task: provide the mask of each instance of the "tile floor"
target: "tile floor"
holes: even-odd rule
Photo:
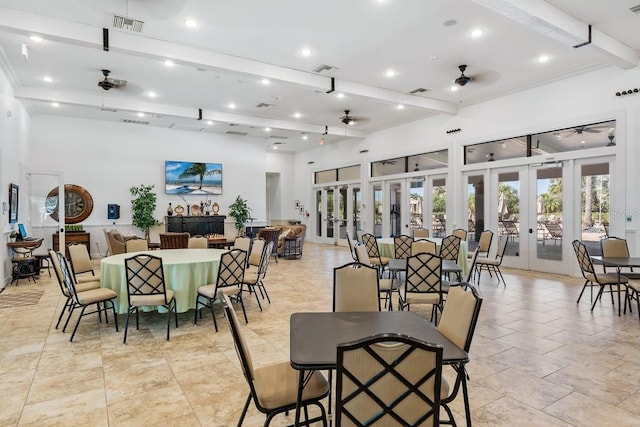
[[[244,380],[226,323],[221,319],[220,333],[215,333],[209,316],[194,326],[191,312],[180,314],[180,327],[172,330],[171,342],[165,341],[165,317],[152,312],[142,316],[140,331],[130,330],[127,346],[122,345],[122,329],[117,334],[112,325],[100,324],[90,316],[83,320],[73,344],[68,341],[69,334],[53,328],[63,302],[56,283],[43,274],[37,284],[22,282],[5,290],[8,294],[34,288],[46,290],[37,305],[0,309],[0,426],[233,426],[237,423],[248,388]],[[574,303],[582,283],[576,278],[503,269],[508,286],[498,285],[484,273],[480,287],[484,300],[469,362],[471,404],[474,426],[640,426],[640,323],[636,312],[620,317],[607,297],[591,313],[587,296],[580,304]],[[332,268],[350,261],[346,248],[306,243],[303,259],[271,262],[266,283],[273,301],[260,313],[254,300],[247,299],[249,324],[243,329],[257,365],[288,358],[289,314],[298,311],[331,310]],[[244,426],[261,426],[265,417],[251,407]],[[465,425],[460,401],[453,405],[459,425]],[[288,425],[292,418],[281,415],[271,425]]]

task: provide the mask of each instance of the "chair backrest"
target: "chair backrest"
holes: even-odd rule
[[[467,283],[471,283],[473,278],[474,272],[475,267],[479,252],[479,247],[476,247],[471,258],[471,263],[470,263],[467,275],[466,281]]]
[[[501,264],[502,259],[503,259],[506,248],[508,241],[509,236],[506,233],[505,235],[501,235],[498,240],[498,245],[496,255],[496,259],[499,259]]]
[[[486,230],[481,233],[479,240],[478,247],[480,248],[480,252],[487,254],[488,254],[491,247],[492,240],[493,236],[493,232],[489,230]]]
[[[467,239],[467,230],[461,229],[456,229],[452,231],[452,235],[457,236],[462,241],[466,241]]]
[[[107,254],[106,252],[105,256],[113,255],[113,250],[111,246],[111,240],[109,234],[109,230],[105,229],[103,229],[103,231],[105,239],[107,246]]]
[[[208,247],[208,240],[206,237],[202,236],[193,236],[195,237],[190,237],[188,241],[188,248],[195,249],[207,249]]]
[[[78,274],[82,273],[91,272],[93,275],[93,267],[89,253],[86,246],[83,244],[72,244],[67,247],[71,263],[71,267],[74,274]]]
[[[255,401],[258,402],[253,383],[254,376],[254,372],[252,360],[247,344],[241,332],[237,316],[235,311],[228,296],[221,291],[219,291],[217,295],[223,302],[225,314],[230,330],[234,340],[234,344],[238,357],[240,361],[243,373],[250,387],[251,393]]]
[[[57,263],[60,269],[61,276],[62,280],[61,287],[63,287],[63,293],[66,295],[71,297],[77,303],[79,302],[78,299],[75,286],[75,281],[68,265],[66,258],[62,253],[58,251],[55,255],[57,259]]]
[[[125,248],[127,253],[134,252],[138,252],[147,251],[149,250],[148,245],[148,241],[145,239],[130,239],[125,242]]]
[[[355,262],[334,268],[333,289],[333,312],[355,312],[380,311],[379,284],[378,273],[377,269],[360,263]]]
[[[274,228],[265,228],[261,229],[258,237],[264,238],[267,243],[272,242],[273,243],[272,248],[270,255],[274,255],[278,253],[277,252],[278,241],[280,233],[280,229]]]
[[[441,244],[440,252],[440,256],[444,259],[453,261],[457,261],[458,259],[461,241],[461,239],[454,235],[450,235],[443,238]]]
[[[354,261],[358,261],[357,256],[355,252],[355,247],[359,245],[350,238],[350,235],[348,231],[346,231],[345,234],[346,239],[348,243],[350,252],[352,257]]]
[[[472,339],[482,303],[482,299],[479,295],[475,287],[469,284],[461,284],[450,287],[441,317],[437,327],[438,331],[463,350],[469,351]]]
[[[373,234],[369,233],[362,234],[362,240],[365,247],[370,258],[380,258],[380,254],[376,238]]]
[[[336,425],[415,426],[439,426],[439,420],[443,347],[437,344],[432,344],[401,334],[380,334],[349,343],[339,343],[337,347],[336,390]]]
[[[405,259],[411,255],[411,250],[414,239],[410,236],[404,235],[394,237],[394,258],[399,259]]]
[[[437,293],[441,297],[442,258],[437,255],[426,253],[420,253],[407,258],[406,276],[404,289],[405,293]]]
[[[413,235],[414,239],[423,238],[429,238],[429,230],[424,228],[418,228],[413,230]]]
[[[260,263],[258,267],[258,274],[261,279],[265,277],[266,275],[274,243],[273,241],[268,241],[264,246],[262,256]]]
[[[576,255],[579,266],[584,277],[587,278],[587,275],[591,274],[595,274],[595,272],[590,256],[584,243],[578,240],[574,240],[572,243],[573,248]]]
[[[54,271],[56,277],[61,291],[63,295],[68,296],[70,295],[69,290],[65,282],[64,274],[61,266],[59,257],[57,252],[49,248],[48,252]]]
[[[438,254],[437,247],[436,243],[433,241],[424,239],[422,240],[417,240],[412,243],[411,255],[415,255],[419,253],[429,253],[437,255]]]
[[[168,232],[166,233],[160,233],[160,245],[161,249],[179,249],[188,248],[189,239],[190,235],[188,232]]]
[[[266,241],[262,238],[255,238],[252,243],[249,255],[248,265],[259,267],[263,254],[264,247],[266,246]]]
[[[249,253],[251,246],[251,239],[247,237],[237,237],[234,241],[234,243],[233,248],[242,250],[248,253]]]
[[[355,247],[355,251],[356,259],[355,261],[368,266],[371,266],[371,262],[369,257],[365,246],[363,245],[359,245]]]
[[[626,239],[611,236],[601,239],[600,241],[602,256],[607,257],[629,257],[628,245]]]
[[[111,256],[112,255],[120,254],[125,252],[125,240],[121,233],[116,230],[110,230],[106,232],[106,236]]]
[[[169,302],[167,298],[163,270],[162,258],[147,254],[140,254],[125,258],[125,267],[129,305],[145,305],[143,304],[132,304],[132,297],[136,297],[148,295],[164,295],[164,301],[167,306]]]
[[[244,280],[244,276],[247,263],[247,252],[240,249],[233,249],[228,252],[223,253],[220,258],[219,267],[216,285],[216,290],[222,287],[234,286],[241,287]]]

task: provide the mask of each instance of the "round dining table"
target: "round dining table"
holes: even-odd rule
[[[174,291],[178,312],[185,312],[195,307],[198,286],[216,283],[219,265],[221,255],[228,251],[221,249],[166,249],[143,252],[125,253],[106,257],[101,260],[100,275],[101,286],[115,291],[118,297],[115,301],[116,311],[120,313],[126,313],[128,308],[128,299],[125,266],[125,259],[140,254],[147,254],[162,258],[164,279],[166,288]]]

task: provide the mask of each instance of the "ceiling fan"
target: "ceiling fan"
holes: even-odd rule
[[[459,71],[460,69],[461,75],[457,78],[455,80],[455,84],[456,84],[460,86],[464,86],[468,83],[472,81],[472,77],[467,76],[463,73],[466,71],[467,65],[458,65]]]
[[[96,84],[104,90],[107,91],[113,88],[122,88],[126,87],[128,82],[124,80],[109,78],[111,71],[107,69],[101,69],[104,79],[100,81]]]
[[[499,80],[500,76],[498,72],[491,70],[486,70],[481,72],[477,72],[472,76],[466,75],[465,72],[467,68],[467,65],[463,64],[458,66],[461,73],[454,81],[455,84],[462,87],[466,85],[471,82],[481,82],[485,84],[490,84],[494,83]]]
[[[560,138],[567,137],[574,134],[579,135],[583,135],[583,133],[600,133],[603,131],[600,129],[608,129],[611,127],[607,125],[601,125],[597,126],[578,126],[574,128],[563,131],[557,132],[556,135]]]
[[[344,110],[345,115],[341,117],[340,116],[340,120],[343,124],[352,126],[357,124],[363,121],[363,118],[355,117],[350,115],[350,110]]]
[[[615,136],[613,135],[615,134],[610,134],[608,135],[609,143],[606,144],[607,147],[616,146],[616,142],[613,141]]]

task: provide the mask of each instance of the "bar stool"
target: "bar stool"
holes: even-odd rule
[[[32,256],[16,256],[11,259],[12,265],[12,281],[11,283],[15,282],[17,287],[20,278],[27,278],[27,280],[32,279],[36,284],[36,270],[35,266],[36,262],[36,258]]]
[[[37,276],[41,270],[41,269],[46,267],[49,277],[51,277],[50,266],[50,259],[48,255],[46,254],[36,254],[35,257],[37,261],[36,265],[37,271]]]

